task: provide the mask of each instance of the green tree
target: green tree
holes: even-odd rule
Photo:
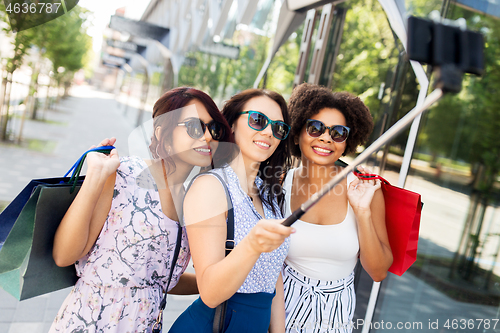
[[[494,180],[500,169],[500,131],[500,113],[497,108],[500,103],[500,96],[497,92],[500,87],[500,36],[500,21],[492,18],[455,7],[452,18],[462,17],[466,18],[470,29],[477,30],[481,29],[485,38],[485,72],[481,77],[471,76],[465,76],[462,92],[458,95],[445,96],[428,114],[424,129],[422,145],[436,155],[454,154],[450,158],[463,160],[468,162],[473,166],[478,163],[487,167],[489,176],[488,184],[493,186]]]
[[[6,58],[6,64],[4,72],[2,74],[2,87],[0,93],[2,97],[3,104],[0,109],[5,108],[5,109],[0,120],[0,140],[4,141],[8,139],[8,135],[7,130],[10,117],[9,111],[10,107],[10,89],[12,85],[12,77],[15,70],[16,70],[22,65],[24,58],[31,46],[36,34],[36,30],[32,29],[24,30],[16,33],[11,30],[4,4],[0,3],[0,19],[7,24],[8,28],[4,28],[3,30],[6,36],[10,38],[13,48],[12,56]]]
[[[487,240],[482,235],[482,228],[485,224],[485,209],[499,198],[498,181],[500,170],[500,131],[500,113],[498,109],[500,98],[498,91],[500,87],[500,28],[500,20],[468,11],[458,7],[454,7],[451,15],[453,19],[463,17],[467,19],[468,27],[482,32],[485,39],[484,57],[485,63],[485,71],[481,77],[469,76],[464,83],[464,94],[459,96],[467,111],[462,132],[462,138],[458,150],[463,151],[467,162],[471,163],[471,173],[474,179],[469,183],[471,192],[469,211],[464,224],[463,245],[456,254],[451,273],[456,267],[463,278],[473,282],[478,270],[474,269],[477,264],[477,256],[485,255],[481,250],[481,243]]]
[[[192,67],[186,66],[182,66],[179,72],[179,86],[192,86],[202,90],[206,90],[211,97],[216,97],[218,89],[221,83],[222,74],[224,65],[222,64],[229,61],[229,60],[205,53],[197,52],[192,52],[187,54],[187,57],[196,59],[196,65]]]
[[[464,137],[464,131],[468,131],[467,127],[470,120],[468,104],[464,102],[464,94],[459,95],[446,95],[436,104],[428,112],[425,122],[424,130],[420,135],[420,144],[429,150],[433,157],[434,163],[439,155],[445,157],[457,160],[465,160],[469,159],[470,149],[464,149],[462,140]],[[458,145],[462,146],[458,150]]]
[[[299,53],[302,35],[302,28],[299,28],[280,48],[273,59],[269,67],[267,74],[267,83],[266,88],[276,91],[280,93],[287,98],[290,96],[293,88],[293,83],[299,59]]]
[[[391,29],[384,12],[377,0],[368,0],[366,1],[353,1],[348,3],[350,8],[347,12],[341,46],[334,76],[334,90],[345,90],[360,96],[374,114],[380,109],[380,103],[377,97],[381,84],[387,82],[386,89],[391,85],[387,75],[397,64],[398,49]]]
[[[471,104],[471,113],[470,126],[474,131],[472,134],[472,142],[474,148],[471,153],[471,160],[485,165],[488,169],[487,173],[490,180],[495,180],[500,170],[500,161],[498,157],[500,153],[500,113],[497,108],[500,104],[500,94],[498,94],[500,87],[500,44],[500,21],[487,17],[481,19],[487,29],[483,29],[486,38],[485,49],[485,74],[481,77],[472,77],[468,89],[472,97]],[[493,186],[494,181],[490,181],[490,186]]]
[[[72,78],[75,72],[84,67],[84,62],[86,54],[90,50],[92,41],[90,36],[86,32],[85,23],[91,13],[78,5],[66,14],[41,26],[40,34],[34,43],[41,49],[46,49],[45,56],[52,62],[53,66],[54,77],[59,87],[69,82]]]
[[[77,6],[66,14],[46,23],[36,27],[15,33],[10,29],[4,29],[5,33],[12,38],[12,42],[14,51],[12,57],[8,58],[3,80],[2,95],[5,95],[4,100],[6,110],[3,114],[0,131],[0,140],[7,140],[7,126],[9,119],[9,113],[10,95],[8,87],[12,78],[13,73],[22,65],[25,56],[32,46],[37,46],[40,51],[42,56],[46,57],[52,62],[55,75],[55,79],[58,87],[68,83],[71,79],[75,71],[83,68],[85,56],[87,52],[91,47],[91,38],[86,34],[85,25],[89,12]],[[3,3],[0,7],[0,15],[3,21],[8,20]],[[30,87],[30,95],[32,96],[36,90],[36,84]],[[37,80],[38,74],[36,67],[33,74],[33,80]]]
[[[231,80],[231,84],[234,93],[247,89],[252,88],[255,80],[257,77],[267,57],[268,47],[270,40],[268,37],[254,34],[247,45],[242,45],[239,59],[233,61],[234,73]],[[236,34],[235,39],[239,36]],[[270,74],[268,71],[268,78]]]

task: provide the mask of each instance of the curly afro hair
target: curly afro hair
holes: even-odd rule
[[[350,128],[349,136],[346,141],[346,147],[342,156],[355,152],[357,147],[365,143],[373,129],[373,118],[367,106],[359,98],[352,94],[347,92],[332,92],[329,88],[307,83],[303,83],[294,89],[290,98],[288,106],[291,120],[291,130],[290,135],[292,143],[295,143],[299,136],[303,127],[306,123],[307,119],[313,118],[319,111],[325,108],[333,108],[339,110],[344,116],[346,120],[346,126]],[[290,153],[299,158],[301,157],[301,152],[298,144],[292,144]]]

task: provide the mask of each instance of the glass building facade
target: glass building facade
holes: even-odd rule
[[[500,113],[493,88],[498,84],[497,64],[498,44],[498,19],[453,3],[441,2],[406,1],[406,7],[410,14],[423,17],[435,9],[448,19],[465,18],[469,29],[483,32],[486,44],[485,52],[486,72],[482,78],[465,75],[462,90],[458,95],[447,95],[422,116],[409,170],[402,170],[403,153],[408,145],[409,130],[396,137],[368,163],[395,185],[401,180],[401,173],[406,171],[405,188],[420,193],[424,204],[421,220],[417,262],[401,277],[391,274],[383,281],[371,323],[368,327],[364,310],[370,282],[366,280],[358,284],[358,312],[355,321],[355,332],[383,332],[394,329],[407,332],[499,332],[500,288],[498,256],[500,248],[499,181],[499,135],[495,125],[499,125]],[[372,86],[373,91],[378,91],[378,103],[371,102],[370,107],[377,124],[373,139],[415,106],[420,86],[398,40],[392,46],[382,41],[387,37],[383,34],[389,27],[377,18],[380,10],[375,3],[373,12],[366,14],[381,25],[374,34],[379,36],[383,45],[378,58],[372,59],[373,64],[380,62],[384,51],[387,56],[379,70],[386,71],[386,81]],[[347,50],[351,36],[350,25],[360,25],[359,21],[351,22],[355,15],[348,13],[340,55]],[[376,94],[367,93],[369,89],[356,90],[360,83],[346,83],[347,90],[364,96],[365,102],[373,101]],[[359,58],[364,52],[369,54],[380,48],[377,43],[354,51]],[[335,74],[336,82],[342,81],[346,75],[339,59]]]

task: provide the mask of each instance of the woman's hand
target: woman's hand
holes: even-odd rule
[[[206,305],[213,308],[231,297],[242,285],[262,253],[272,251],[281,245],[294,229],[281,225],[282,220],[260,220],[229,254],[225,256],[225,244],[227,237],[226,213],[228,209],[228,204],[224,188],[216,178],[208,175],[199,177],[193,182],[184,199],[184,219],[194,266],[196,271],[197,283],[201,298]]]
[[[98,152],[91,152],[87,154],[87,158],[88,172],[95,172],[100,173],[103,177],[107,178],[116,171],[120,164],[118,153],[116,149],[113,149],[109,154],[105,154]],[[89,148],[91,149],[103,146],[113,146],[117,139],[113,137],[111,138],[107,138],[101,141],[101,143],[97,146],[94,145]]]
[[[366,271],[371,276],[374,281],[381,281],[386,277],[388,268],[391,266],[393,258],[388,239],[385,221],[385,205],[382,191],[377,191],[381,186],[380,180],[370,179],[362,179],[358,178],[351,182],[349,186],[347,196],[355,214],[358,228],[358,236],[360,247],[360,261]],[[370,173],[370,170],[359,166],[358,169],[361,173]]]
[[[270,252],[279,247],[290,234],[295,232],[295,229],[290,227],[284,226],[280,223],[284,221],[271,219],[270,220],[262,219],[254,226],[246,237],[248,240],[248,244],[252,250],[259,254],[265,252]]]
[[[364,179],[358,178],[350,183],[347,194],[350,203],[355,213],[370,210],[370,206],[373,199],[375,193],[381,186],[380,180],[374,179]],[[358,167],[358,169],[361,173],[366,174],[371,173],[369,169],[361,167]]]

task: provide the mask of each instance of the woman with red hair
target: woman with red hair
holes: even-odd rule
[[[193,274],[183,274],[190,259],[190,253],[185,228],[178,222],[182,219],[181,212],[175,207],[181,207],[184,194],[183,184],[195,166],[208,167],[226,156],[224,150],[218,151],[219,142],[234,142],[231,130],[212,99],[204,92],[191,88],[182,87],[168,91],[155,103],[153,113],[154,131],[150,147],[152,159],[147,160],[132,156],[119,159],[115,149],[108,155],[97,153],[88,154],[88,171],[80,191],[62,221],[55,235],[53,257],[59,266],[75,265],[79,280],[64,302],[52,325],[50,332],[150,332],[157,317],[164,292],[183,294],[197,293],[196,281]],[[100,145],[114,145],[115,138],[103,140]],[[177,261],[173,262],[176,245],[180,246]]]

